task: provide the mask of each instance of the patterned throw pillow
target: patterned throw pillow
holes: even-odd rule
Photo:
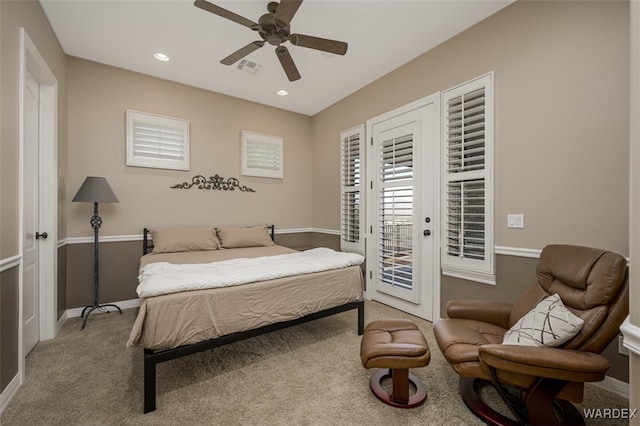
[[[512,326],[504,335],[503,344],[530,346],[541,346],[554,347],[559,346],[573,337],[581,330],[584,321],[575,315],[565,307],[557,293],[544,299],[535,307]]]

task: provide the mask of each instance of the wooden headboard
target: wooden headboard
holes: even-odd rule
[[[145,255],[152,252],[154,246],[152,238],[150,238],[149,234],[150,232],[148,228],[144,228],[143,233],[143,255]],[[270,236],[273,242],[275,239],[275,225],[271,223],[268,227],[270,231]]]

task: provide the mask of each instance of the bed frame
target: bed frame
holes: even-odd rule
[[[156,407],[156,365],[168,361],[207,350],[268,333],[340,313],[354,309],[358,311],[357,335],[362,335],[364,328],[364,299],[331,308],[291,320],[268,325],[254,329],[227,335],[197,343],[171,349],[156,351],[144,348],[144,413],[155,411]],[[144,242],[143,254],[149,253],[153,247],[153,243],[148,237],[148,229],[144,228],[143,244]],[[269,225],[272,241],[274,238],[274,225]]]

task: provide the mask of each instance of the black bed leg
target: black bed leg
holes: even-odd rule
[[[156,363],[149,356],[149,355],[145,349],[144,362],[144,414],[156,410]]]
[[[358,335],[362,335],[364,330],[364,301],[360,301],[359,305],[358,306]]]

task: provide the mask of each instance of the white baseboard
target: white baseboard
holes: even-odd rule
[[[592,383],[593,385],[610,392],[627,399],[629,399],[630,393],[630,384],[608,376],[607,375],[603,381],[599,382]]]
[[[20,386],[21,386],[21,376],[19,371],[12,380],[0,394],[0,415],[12,399]],[[66,310],[57,321],[57,331],[59,331],[67,319],[81,316],[83,308],[75,308]],[[139,299],[132,299],[113,303],[124,309],[135,308],[139,306]]]
[[[629,384],[614,378],[607,376],[603,381],[591,384],[622,397],[628,399],[630,395],[630,386]],[[0,415],[17,391],[21,384],[20,374],[18,373],[0,395]],[[84,308],[74,308],[65,311],[58,321],[58,331],[67,319],[71,318],[80,317],[81,313]],[[139,306],[139,299],[131,299],[113,303],[124,309],[135,308]]]
[[[135,308],[139,306],[139,299],[131,299],[123,301],[115,302],[108,302],[116,305],[123,309]],[[80,317],[84,308],[73,308],[65,311],[61,319],[64,318],[63,324],[66,319]],[[58,322],[60,328],[60,319]]]
[[[18,372],[0,395],[0,415],[12,399],[20,386],[21,386],[21,376],[19,372]]]
[[[67,311],[65,311],[58,320],[56,326],[56,336],[61,329],[68,317]]]

